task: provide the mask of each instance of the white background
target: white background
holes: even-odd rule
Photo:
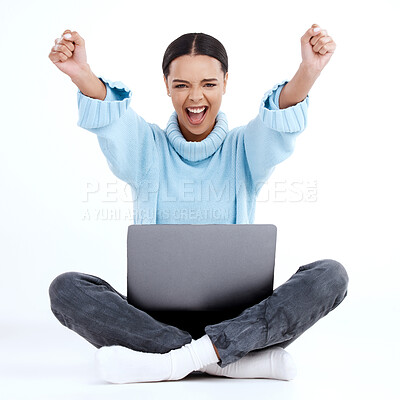
[[[30,349],[29,324],[45,334],[49,326],[68,340],[73,333],[61,331],[50,311],[47,290],[53,278],[64,271],[73,270],[95,274],[107,280],[118,290],[125,293],[126,265],[126,229],[132,221],[123,217],[132,205],[124,194],[125,185],[113,176],[93,134],[77,127],[76,86],[47,59],[52,46],[65,29],[77,30],[86,42],[89,63],[96,74],[126,83],[133,92],[132,107],[148,121],[164,127],[173,109],[163,83],[161,67],[162,56],[169,43],[185,32],[204,32],[217,37],[226,47],[229,57],[229,82],[222,106],[231,128],[245,124],[256,115],[262,95],[275,84],[292,77],[301,61],[300,38],[313,23],[317,23],[331,35],[337,44],[337,50],[310,93],[309,124],[297,141],[295,153],[277,168],[258,200],[255,223],[275,223],[278,227],[278,236],[276,285],[284,282],[300,265],[322,258],[335,258],[347,268],[350,279],[348,299],[326,319],[325,337],[317,336],[318,328],[296,343],[298,353],[320,358],[323,369],[333,362],[320,355],[333,348],[338,367],[354,363],[352,371],[362,369],[360,379],[367,384],[376,379],[376,390],[387,390],[388,399],[395,392],[393,364],[400,356],[397,344],[399,307],[399,167],[399,41],[398,24],[400,6],[396,0],[327,2],[319,1],[147,1],[4,1],[0,3],[1,136],[0,153],[1,193],[0,199],[1,295],[0,340],[10,358],[3,361],[5,370],[19,348]],[[97,210],[120,210],[121,218],[93,218]],[[19,368],[28,374],[22,349],[10,381],[16,382]],[[303,199],[291,191],[295,181],[303,189]],[[316,189],[312,201],[304,197],[311,184]],[[99,189],[86,200],[88,185]],[[332,340],[353,345],[334,348]],[[320,341],[320,347],[312,348],[313,341]],[[274,187],[287,190],[279,194]],[[40,393],[40,385],[32,393]]]

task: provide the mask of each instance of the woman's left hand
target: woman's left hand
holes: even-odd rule
[[[302,64],[307,67],[315,71],[321,72],[326,65],[328,63],[336,48],[336,44],[328,34],[326,30],[321,29],[317,24],[313,24],[311,28],[307,30],[301,39],[301,44]],[[315,28],[320,28],[319,32],[314,31]]]

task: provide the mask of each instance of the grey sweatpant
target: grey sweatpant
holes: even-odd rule
[[[348,276],[343,266],[334,260],[325,259],[301,266],[289,280],[274,290],[273,294],[259,303],[245,310],[234,318],[211,325],[204,326],[205,332],[217,348],[221,360],[218,364],[222,367],[238,360],[251,351],[277,345],[285,347],[297,338],[312,325],[339,305],[347,295]],[[189,343],[192,339],[191,334],[174,326],[158,321],[150,315],[128,304],[126,297],[116,291],[105,281],[95,276],[74,272],[67,272],[54,279],[49,288],[52,311],[60,322],[80,335],[96,347],[120,345],[137,351],[155,353],[165,353]]]

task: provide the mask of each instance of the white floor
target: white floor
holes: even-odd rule
[[[393,297],[370,297],[355,299],[349,296],[342,305],[315,325],[287,349],[295,358],[298,368],[298,376],[291,383],[272,380],[238,380],[193,374],[178,382],[168,382],[124,385],[113,385],[102,382],[96,375],[93,362],[95,349],[80,337],[62,326],[49,313],[49,319],[41,323],[28,325],[2,322],[0,326],[0,399],[5,400],[28,399],[66,399],[70,400],[85,399],[192,399],[237,399],[264,398],[269,400],[304,399],[359,399],[381,398],[387,400],[400,398],[400,391],[397,384],[399,371],[400,351],[397,343],[399,328],[398,317],[399,308]]]

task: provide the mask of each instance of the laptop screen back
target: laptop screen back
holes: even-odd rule
[[[233,309],[243,309],[259,302],[272,294],[276,241],[276,226],[268,224],[154,224],[149,225],[131,225],[128,229],[128,302],[143,311],[189,311],[212,312]]]

